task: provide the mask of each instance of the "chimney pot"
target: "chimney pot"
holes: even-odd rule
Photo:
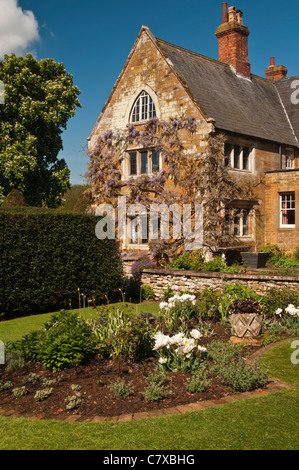
[[[236,7],[234,6],[230,7],[229,6],[228,13],[228,18],[229,22],[236,22]]]
[[[228,18],[227,17],[227,2],[223,2],[222,5],[222,24],[227,23]]]
[[[237,21],[239,24],[243,24],[243,14],[241,10],[237,10],[236,14],[237,20]]]
[[[276,58],[272,57],[270,59],[270,66],[275,66],[275,59]]]

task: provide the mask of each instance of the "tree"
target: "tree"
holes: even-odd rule
[[[87,192],[88,187],[85,185],[75,184],[68,189],[64,195],[63,200],[64,204],[62,210],[67,211],[78,213],[85,213],[87,209],[90,205],[90,198]]]
[[[21,57],[5,55],[4,60],[0,62],[0,80],[5,84],[5,103],[0,106],[0,204],[12,189],[19,189],[23,194],[28,205],[55,207],[61,203],[61,197],[69,186],[69,170],[64,159],[58,159],[58,152],[63,148],[62,139],[62,132],[66,129],[69,118],[75,115],[76,107],[81,107],[78,97],[80,93],[79,89],[73,85],[73,78],[65,69],[63,63],[57,63],[52,59],[35,60],[31,54]]]
[[[234,235],[227,232],[225,224],[225,207],[229,206],[233,201],[253,197],[253,188],[251,182],[239,184],[224,165],[223,147],[225,139],[223,135],[208,135],[201,143],[202,147],[198,152],[197,122],[193,117],[181,119],[176,118],[166,122],[153,118],[140,130],[130,123],[125,130],[109,131],[99,136],[96,146],[90,153],[90,162],[86,176],[89,182],[94,208],[100,204],[111,204],[116,208],[118,196],[126,194],[128,204],[140,203],[149,210],[150,205],[165,204],[170,207],[175,204],[180,206],[187,205],[201,205],[203,209],[203,246],[215,253],[221,247],[230,246],[236,242]],[[153,175],[144,174],[138,177],[123,179],[121,175],[121,165],[126,153],[130,148],[150,148],[160,152],[164,161],[164,168]],[[161,237],[149,243],[154,258],[168,262],[182,249],[186,240],[186,236],[174,237],[174,233],[166,240]],[[194,223],[195,214],[193,210],[190,222]],[[175,223],[175,214],[169,222]]]

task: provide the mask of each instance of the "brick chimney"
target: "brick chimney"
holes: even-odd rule
[[[274,81],[279,80],[285,78],[287,74],[287,70],[285,66],[276,66],[275,63],[275,59],[276,58],[272,57],[270,59],[270,66],[266,69],[265,74],[267,78],[268,79]]]
[[[222,24],[217,29],[215,34],[218,39],[218,45],[219,61],[232,65],[236,72],[250,78],[250,64],[248,60],[248,41],[249,31],[247,27],[243,25],[243,13],[234,6],[227,8],[227,2],[222,2]]]

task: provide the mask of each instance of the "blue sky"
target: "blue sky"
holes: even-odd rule
[[[156,37],[213,58],[218,59],[218,48],[215,30],[221,24],[222,0],[133,0],[128,1],[114,0],[110,1],[80,0],[0,0],[0,41],[1,39],[1,22],[5,21],[1,9],[5,2],[17,4],[19,18],[21,12],[32,11],[31,20],[34,15],[37,34],[30,36],[27,30],[21,54],[31,51],[37,59],[52,58],[58,62],[63,62],[67,71],[73,75],[75,84],[82,92],[80,99],[83,108],[77,110],[75,117],[71,118],[63,135],[64,150],[58,156],[65,159],[71,171],[71,184],[83,184],[88,160],[86,154],[87,139],[101,111],[133,45],[142,25],[146,25]],[[286,65],[289,76],[299,75],[298,21],[299,17],[299,0],[258,0],[228,0],[228,6],[234,5],[243,11],[244,24],[250,29],[249,44],[249,58],[252,73],[263,76],[272,56],[276,57],[276,65]],[[6,54],[14,51],[6,49]],[[8,43],[7,47],[13,49]]]

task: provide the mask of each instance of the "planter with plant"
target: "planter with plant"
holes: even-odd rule
[[[231,330],[232,336],[243,337],[257,337],[260,333],[262,326],[262,321],[263,317],[262,310],[258,302],[251,298],[238,300],[233,301],[229,309],[231,316],[230,315],[231,323]]]

